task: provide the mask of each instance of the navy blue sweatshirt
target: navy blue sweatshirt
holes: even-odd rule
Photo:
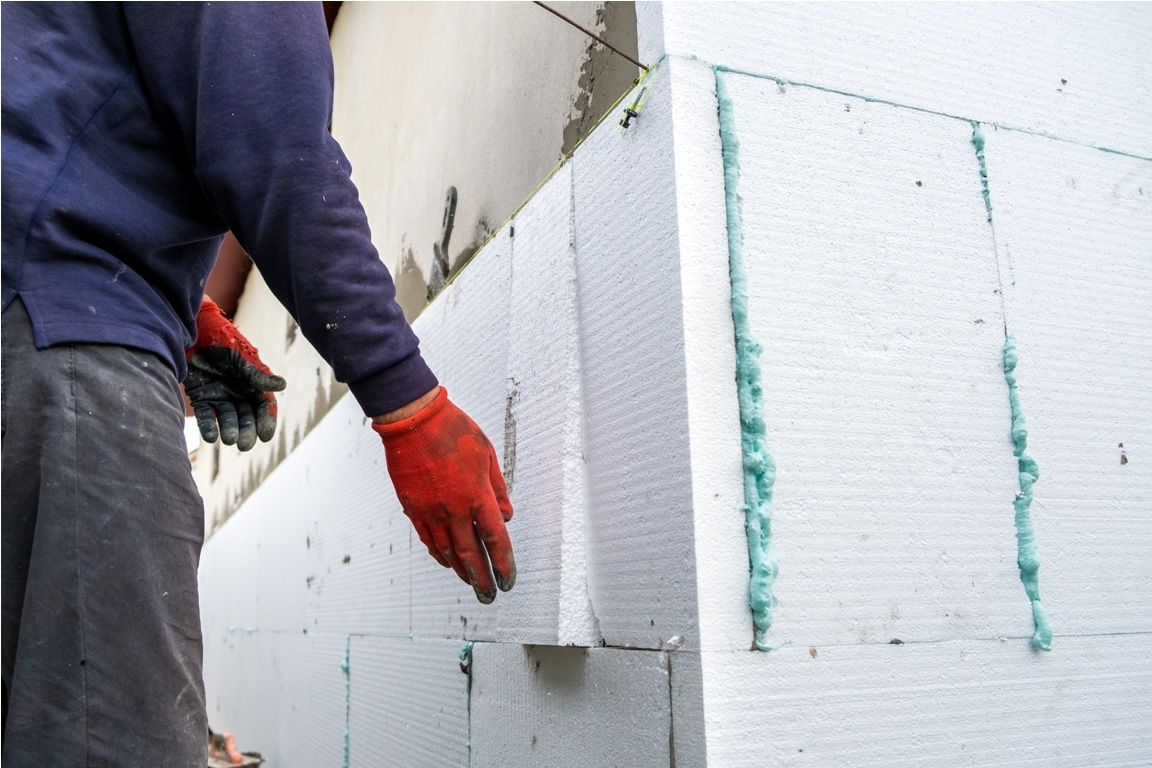
[[[333,83],[331,55],[320,3],[2,3],[2,293],[5,308],[19,295],[31,316],[38,348],[69,342],[113,343],[146,349],[164,357],[182,380],[204,286],[224,232],[231,228],[273,292],[370,416],[394,410],[432,389],[437,381],[418,353],[418,343],[395,301],[394,285],[371,242],[367,220],[350,177],[350,163],[328,131]]]

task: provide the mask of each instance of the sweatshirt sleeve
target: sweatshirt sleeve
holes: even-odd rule
[[[142,3],[125,3],[125,19],[154,112],[181,147],[207,201],[225,221],[252,258],[272,291],[297,321],[303,333],[350,388],[367,415],[392,411],[432,389],[438,383],[419,353],[418,342],[395,299],[395,285],[372,244],[367,219],[350,176],[350,164],[328,129],[333,93],[332,60],[321,3]]]

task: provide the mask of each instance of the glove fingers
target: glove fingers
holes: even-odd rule
[[[256,419],[252,404],[249,400],[241,400],[235,403],[237,418],[238,436],[236,441],[237,447],[242,452],[250,450],[257,442]]]
[[[434,559],[443,567],[450,568],[450,565],[435,546],[430,530],[422,521],[409,515],[409,518],[420,540],[426,547],[430,556]]]
[[[443,525],[430,524],[427,526],[429,533],[429,537],[432,541],[429,551],[434,552],[433,556],[455,572],[459,578],[465,582],[469,581],[468,574],[460,560],[453,543],[450,531]]]
[[[265,392],[276,392],[283,391],[286,387],[286,380],[279,376],[260,370],[246,360],[242,367],[243,378],[255,389]]]
[[[277,419],[278,408],[275,396],[270,393],[266,393],[258,406],[256,416],[256,429],[259,439],[263,442],[269,442],[275,434]]]
[[[492,603],[496,596],[496,588],[488,558],[484,551],[483,543],[469,518],[453,525],[453,536],[458,556],[467,574],[466,579],[474,589],[478,601],[484,604]]]
[[[495,503],[495,499],[490,499],[489,504],[476,512],[475,530],[487,553],[487,559],[491,561],[491,568],[494,573],[497,586],[503,591],[508,591],[513,588],[516,578],[516,567],[511,542],[504,523],[503,509]]]
[[[503,521],[507,522],[512,519],[514,511],[508,495],[506,483],[495,454],[494,449],[490,449],[490,480]]]
[[[219,424],[220,436],[221,441],[226,445],[232,445],[236,444],[239,434],[238,418],[234,404],[228,401],[221,401],[216,403],[216,413]]]
[[[217,425],[216,413],[213,407],[209,403],[203,402],[194,402],[193,406],[198,428],[203,439],[209,443],[215,443],[219,437],[219,433]]]

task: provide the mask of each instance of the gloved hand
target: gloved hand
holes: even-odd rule
[[[432,557],[444,567],[451,567],[461,579],[471,584],[480,603],[490,603],[495,599],[497,586],[505,592],[513,588],[516,572],[512,549],[505,524],[514,514],[493,445],[476,423],[450,401],[443,386],[433,401],[411,416],[390,424],[372,423],[383,442],[389,473],[403,508]]]
[[[284,390],[287,381],[273,373],[260,359],[257,350],[223,314],[217,305],[205,296],[197,317],[198,335],[195,345],[187,350],[188,374],[183,383],[185,391],[192,405],[202,437],[211,444],[219,437],[226,446],[236,444],[240,451],[251,450],[258,438],[265,443],[272,439],[276,429],[277,403],[273,393]]]

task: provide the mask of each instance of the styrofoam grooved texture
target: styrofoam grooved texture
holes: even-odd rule
[[[478,643],[473,650],[472,717],[472,764],[473,768],[546,765],[555,768],[593,766],[639,768],[650,766],[664,768],[670,764],[671,719],[667,655],[661,652],[598,648],[567,648]]]
[[[500,231],[412,325],[421,339],[421,353],[448,389],[450,398],[476,421],[492,441],[498,457],[503,458],[505,427],[511,383],[507,377],[509,314],[508,296],[511,282],[512,246],[507,229]],[[412,633],[418,637],[470,639],[493,639],[496,634],[497,604],[480,605],[469,587],[458,580],[453,572],[438,565],[414,535],[412,560]],[[512,536],[516,538],[519,522],[516,518],[508,525]]]
[[[697,46],[704,62],[671,56],[647,79],[648,101],[629,129],[605,123],[416,321],[424,353],[455,399],[490,435],[510,480],[520,584],[489,607],[425,553],[394,498],[379,443],[350,398],[343,399],[204,548],[201,577],[210,722],[283,767],[339,764],[347,724],[351,765],[796,765],[1140,765],[1148,763],[1152,655],[1151,463],[1152,163],[1086,146],[1149,154],[1146,10],[1137,6],[908,6],[673,4],[639,9],[643,51]],[[760,343],[768,444],[778,466],[772,534],[780,565],[771,653],[752,652],[726,226],[713,62],[813,84],[808,88],[730,71],[723,74],[734,104],[752,331]],[[1017,336],[1019,392],[1040,472],[1032,508],[1041,560],[1040,591],[1056,633],[1051,654],[1031,650],[1032,616],[1018,573],[1012,501],[1019,490],[1002,356],[1006,328]],[[983,125],[992,219],[989,224],[969,119],[1006,122],[1021,131]],[[473,640],[471,686],[456,657],[464,640]]]
[[[768,441],[777,462],[774,534],[780,565],[775,644],[823,645],[1030,635],[1030,614],[1017,578],[1011,502],[1016,491],[1001,354],[1004,336],[996,265],[968,123],[804,89],[781,89],[772,81],[726,73],[736,112],[752,331],[761,344]]]
[[[1051,654],[1036,653],[1025,643],[990,641],[781,649],[768,654],[709,653],[703,663],[718,688],[727,692],[709,702],[708,764],[728,768],[754,768],[760,766],[883,766],[890,768],[945,764],[971,766],[1040,765],[1061,767],[1146,765],[1152,746],[1147,720],[1146,692],[1152,683],[1152,645],[1147,634],[1107,638],[1065,638]]]
[[[585,562],[583,420],[572,225],[571,165],[564,166],[512,221],[513,264],[511,288],[508,376],[509,388],[505,435],[513,450],[505,450],[505,474],[511,478],[510,496],[522,516],[513,527],[518,571],[516,588],[498,601],[498,637],[527,643],[591,645],[599,640],[588,594]]]
[[[354,636],[351,643],[350,664],[350,765],[359,766],[468,766],[469,752],[468,678],[459,667],[460,642],[444,640],[417,640]]]
[[[1152,163],[1012,133],[992,132],[986,147],[998,252],[1005,286],[1008,326],[1017,339],[1019,391],[1029,430],[1028,445],[1040,468],[1032,510],[1040,556],[1039,588],[1058,640],[1060,635],[1152,631],[1152,592],[1152,335]]]
[[[691,477],[686,416],[683,322],[680,299],[669,74],[665,68],[647,78],[649,93],[641,116],[626,130],[607,124],[591,135],[571,162],[574,181],[576,266],[588,497],[588,586],[601,633],[608,645],[656,648],[675,635],[697,642]]]
[[[1140,3],[1087,4],[961,3],[938,5],[908,3],[671,3],[662,6],[663,44],[670,54],[693,55],[711,63],[983,122],[993,122],[1085,144],[1152,157],[1152,101],[1148,87],[1152,77],[1152,9]]]
[[[734,374],[736,369],[729,269],[725,193],[713,69],[707,63],[672,58],[664,65],[671,71],[673,119],[677,134],[675,145],[676,196],[682,297],[685,332],[685,369],[688,406],[687,423],[690,442],[700,640],[701,649],[747,649],[752,641],[752,620],[749,608],[749,559],[742,507],[744,498],[739,412]]]

